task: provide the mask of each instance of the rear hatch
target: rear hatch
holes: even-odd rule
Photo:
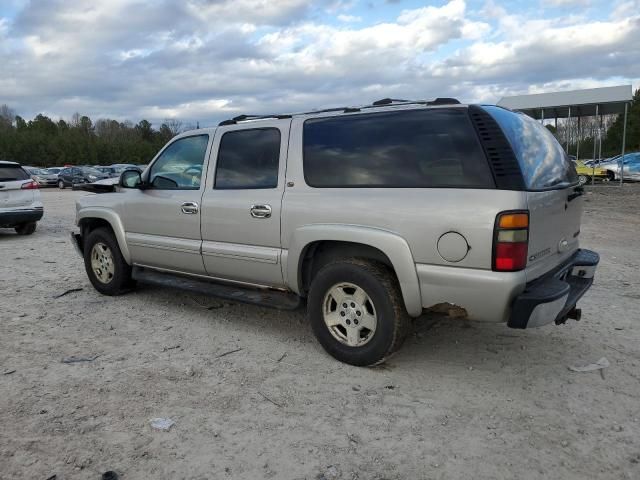
[[[527,192],[527,201],[530,214],[528,256],[526,272],[528,282],[549,271],[567,259],[578,249],[581,219],[583,210],[582,188],[578,186],[578,177],[575,167],[551,132],[539,122],[523,114],[516,113],[497,107],[484,107],[498,122],[510,143],[520,165]]]
[[[30,206],[35,200],[36,189],[22,189],[23,185],[31,180],[29,174],[18,165],[9,163],[0,163],[0,210],[10,210],[24,208]]]

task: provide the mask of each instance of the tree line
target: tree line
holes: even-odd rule
[[[69,121],[62,120],[54,121],[41,113],[28,122],[6,105],[0,105],[0,160],[9,160],[32,166],[57,166],[68,164],[110,165],[116,163],[144,164],[149,162],[162,146],[181,131],[195,128],[191,125],[184,128],[182,122],[169,118],[156,130],[148,120],[142,120],[136,124],[129,121],[121,122],[110,119],[98,119],[95,123],[88,117],[76,113]],[[591,158],[593,154],[593,145],[596,140],[596,157],[599,149],[599,119],[587,118],[581,121],[578,129],[576,120],[560,123],[557,130],[552,125],[547,125],[564,147],[568,146],[568,153],[580,152],[580,158]],[[603,126],[605,130],[602,140],[602,157],[609,157],[620,153],[623,130],[623,115],[606,118]],[[640,88],[635,92],[629,108],[626,139],[626,152],[640,151]]]
[[[95,123],[87,116],[75,114],[67,121],[61,119],[56,122],[41,113],[28,122],[6,105],[1,105],[0,110],[0,160],[9,160],[32,166],[59,166],[67,164],[82,165],[110,165],[116,163],[147,164],[164,144],[180,132],[193,127],[183,128],[182,122],[174,119],[167,120],[156,130],[148,120],[142,120],[136,124],[129,121],[120,122],[110,119],[98,119]]]

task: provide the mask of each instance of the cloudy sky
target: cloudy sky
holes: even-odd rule
[[[464,101],[496,102],[502,95],[632,83],[640,88],[640,0],[536,0],[514,1],[490,0],[327,0],[323,1],[291,0],[0,0],[0,104],[6,103],[27,119],[42,111],[49,116],[68,118],[77,111],[95,118],[148,119],[156,123],[170,117],[207,126],[236,114],[293,111],[322,107],[364,104],[383,97],[413,98],[456,97]]]

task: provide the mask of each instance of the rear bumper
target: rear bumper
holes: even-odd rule
[[[23,223],[36,222],[42,218],[43,214],[43,208],[34,208],[32,209],[28,209],[9,211],[0,212],[0,227],[12,227]]]
[[[541,277],[527,284],[525,290],[514,299],[508,325],[509,327],[521,329],[541,326],[552,322],[559,323],[566,321],[567,316],[575,307],[578,301],[592,285],[596,268],[599,262],[599,254],[585,249],[578,251],[564,263],[555,269]]]

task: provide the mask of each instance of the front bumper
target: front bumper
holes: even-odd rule
[[[521,329],[541,326],[553,322],[558,324],[566,321],[568,315],[575,307],[578,301],[592,285],[596,268],[599,262],[599,255],[592,251],[582,249],[578,251],[564,263],[555,269],[541,277],[527,284],[524,292],[517,296],[513,301],[511,313],[508,323],[508,327]]]
[[[35,208],[0,212],[0,227],[13,227],[24,223],[37,222],[43,217],[43,207]]]

